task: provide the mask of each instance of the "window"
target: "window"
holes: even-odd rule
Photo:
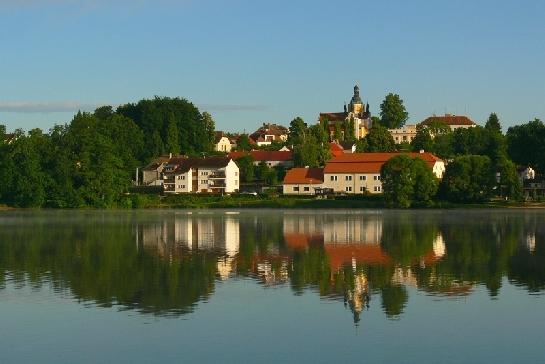
[[[306,192],[310,191],[310,188],[308,187],[304,187],[304,191]]]
[[[238,172],[235,172],[235,176],[238,176]]]
[[[360,181],[366,181],[366,176],[364,175],[360,175],[359,178]]]
[[[298,186],[294,186],[293,189],[294,192],[298,192],[299,191],[299,187]]]
[[[238,185],[238,180],[235,180],[235,185]]]
[[[209,182],[206,180],[201,180],[201,184],[206,184]]]
[[[337,181],[337,176],[331,176],[330,179],[332,181]]]
[[[351,192],[352,191],[352,187],[345,187],[345,191],[347,192]]]
[[[375,181],[380,181],[380,175],[375,175],[374,178]]]
[[[181,189],[185,189],[185,185],[178,185],[178,188]]]
[[[374,188],[374,192],[380,192],[381,190],[381,186],[375,186]]]
[[[347,175],[346,177],[345,175],[345,180],[347,181],[351,181],[352,180],[352,176],[351,175]]]
[[[203,172],[205,171],[201,172],[201,176],[207,176],[208,174],[208,172]]]
[[[360,192],[365,192],[366,190],[366,188],[362,186],[361,188],[360,186]]]

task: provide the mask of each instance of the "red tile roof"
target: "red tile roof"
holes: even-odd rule
[[[283,184],[319,184],[323,183],[323,168],[293,168],[287,171]]]
[[[229,153],[229,158],[236,159],[247,155],[251,155],[254,160],[259,162],[264,161],[289,161],[293,160],[293,151],[251,151],[249,152],[233,152]]]
[[[467,126],[472,126],[477,124],[466,116],[444,115],[446,116],[433,116],[428,118],[421,122],[421,124],[427,125],[433,122],[437,121],[442,122],[450,126],[456,126],[460,125]]]
[[[319,120],[336,121],[343,121],[348,117],[348,113],[346,112],[334,112],[332,113],[320,113],[319,118]]]
[[[331,153],[333,157],[337,157],[344,154],[344,148],[338,144],[333,142],[331,144],[330,142],[330,147]]]
[[[343,154],[327,162],[323,173],[380,173],[380,170],[383,164],[391,158],[403,153],[343,153]],[[426,153],[404,153],[414,158],[417,157],[423,159],[432,169],[436,162],[441,161],[442,160],[430,153],[424,152]]]

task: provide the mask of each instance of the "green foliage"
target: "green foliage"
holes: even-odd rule
[[[159,135],[163,146],[167,149],[179,150],[184,154],[205,152],[212,149],[213,137],[212,130],[214,126],[209,114],[203,114],[190,102],[185,99],[162,97],[156,97],[151,100],[144,99],[135,104],[128,104],[118,107],[116,112],[133,120],[143,132],[145,137],[145,160],[157,156],[156,151],[160,149],[157,145],[157,135]]]
[[[254,159],[250,156],[252,155],[248,155],[237,158],[235,161],[238,167],[239,167],[239,171],[241,176],[241,180],[246,183],[255,181],[254,180]]]
[[[369,148],[368,143],[367,145],[367,140],[368,139],[364,138],[356,141],[356,151],[357,153],[361,153],[366,152]]]
[[[387,161],[381,168],[381,176],[383,193],[387,203],[391,206],[407,208],[414,204],[429,204],[437,191],[438,183],[430,167],[422,159],[417,157],[413,158],[408,155],[402,155],[394,157]]]
[[[545,125],[540,119],[536,119],[525,124],[515,126],[508,128],[507,137],[508,152],[511,159],[516,163],[523,166],[530,166],[538,171],[538,173],[545,173]]]
[[[328,139],[329,139],[326,129],[327,124],[323,123],[313,125],[307,129],[304,133],[299,136],[299,144],[294,145],[294,162],[295,166],[305,166],[316,167],[323,166],[326,161],[330,159],[330,152]]]
[[[239,151],[250,151],[253,149],[248,135],[246,134],[241,134],[236,143],[236,150]]]
[[[472,202],[480,202],[485,201],[491,196],[492,190],[495,184],[495,171],[489,157],[476,155],[469,155],[456,158],[448,164],[441,184],[441,192],[442,196],[450,201],[463,203]]]
[[[398,128],[404,125],[408,118],[408,114],[403,103],[402,99],[397,94],[389,93],[385,98],[381,104],[380,107],[381,124],[385,127],[391,129]]]
[[[395,142],[391,134],[388,129],[378,124],[374,124],[366,137],[367,147],[366,151],[371,152],[392,152],[396,151],[396,147]]]
[[[432,151],[433,147],[433,140],[427,127],[422,125],[417,125],[417,131],[416,135],[411,142],[411,151],[418,151],[422,150],[427,151]]]
[[[293,146],[301,144],[305,137],[308,132],[308,126],[301,117],[297,117],[290,122],[288,140],[288,145]]]
[[[497,133],[501,133],[501,126],[499,120],[499,119],[496,113],[491,113],[485,125],[485,128],[490,131],[493,132]]]

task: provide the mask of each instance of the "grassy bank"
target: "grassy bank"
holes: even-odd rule
[[[161,196],[153,194],[131,194],[124,197],[118,206],[122,208],[190,208],[195,209],[218,208],[267,208],[300,209],[371,208],[388,208],[382,195],[368,196],[339,196],[332,199],[320,199],[313,197],[296,196],[242,195],[175,195]],[[443,201],[437,201],[427,206],[418,206],[414,208],[438,208],[442,209],[465,208],[545,208],[545,203],[526,203],[499,201],[469,204],[459,204]]]

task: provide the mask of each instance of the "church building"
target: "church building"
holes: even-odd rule
[[[348,128],[353,128],[353,134],[357,140],[365,137],[372,125],[371,115],[369,109],[369,104],[364,104],[361,99],[359,92],[359,88],[356,84],[354,87],[354,93],[348,106],[344,104],[344,112],[320,113],[318,121],[327,123],[331,140],[336,139],[335,134],[336,130],[340,130],[343,139],[348,132]]]

